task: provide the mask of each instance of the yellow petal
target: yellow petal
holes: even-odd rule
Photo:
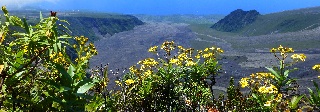
[[[1,74],[4,68],[4,65],[0,65],[0,74]]]

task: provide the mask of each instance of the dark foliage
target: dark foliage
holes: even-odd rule
[[[233,32],[237,31],[246,26],[254,22],[260,14],[256,10],[244,11],[242,9],[238,9],[232,12],[224,18],[218,21],[217,23],[210,27],[212,28],[219,31],[229,32]]]

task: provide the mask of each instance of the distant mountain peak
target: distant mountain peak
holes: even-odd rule
[[[253,23],[260,14],[258,11],[254,10],[245,11],[241,9],[239,9],[232,11],[232,12],[222,19],[220,20],[212,26],[210,27],[212,28],[219,31],[229,32],[233,32],[237,31],[250,24]]]

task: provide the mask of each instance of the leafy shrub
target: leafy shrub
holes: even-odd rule
[[[92,99],[91,95],[86,94],[86,92],[100,81],[93,78],[87,78],[85,70],[87,69],[88,61],[92,56],[97,54],[97,51],[92,43],[86,44],[88,38],[82,37],[75,37],[75,39],[78,43],[78,45],[74,45],[78,52],[78,59],[72,62],[66,54],[65,48],[70,45],[69,44],[66,39],[71,39],[67,32],[62,32],[59,26],[66,29],[68,28],[63,25],[56,25],[57,21],[64,22],[56,17],[52,16],[44,19],[40,13],[40,22],[33,26],[28,24],[25,19],[21,19],[15,16],[10,16],[5,6],[2,7],[6,21],[1,26],[0,34],[1,38],[0,53],[0,72],[1,76],[0,91],[0,105],[2,110],[19,111],[56,111],[60,110],[73,111],[84,111],[86,103]],[[9,31],[9,27],[16,27],[24,30],[20,32],[14,31]]]

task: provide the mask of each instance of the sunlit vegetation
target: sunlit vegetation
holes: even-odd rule
[[[294,64],[308,59],[304,54],[293,54],[295,49],[281,46],[269,50],[279,62],[279,66],[271,68],[265,68],[270,72],[260,73],[253,73],[248,77],[243,77],[238,84],[232,77],[226,94],[214,94],[216,90],[212,88],[216,82],[216,76],[218,76],[222,68],[218,62],[220,54],[226,52],[218,47],[209,47],[202,50],[196,50],[178,45],[172,41],[165,41],[161,46],[153,46],[147,51],[154,54],[158,58],[147,58],[140,61],[135,65],[131,66],[128,72],[113,82],[117,84],[111,91],[107,86],[111,83],[108,77],[108,66],[101,66],[88,71],[88,62],[93,56],[98,54],[94,44],[88,42],[88,38],[84,36],[79,36],[73,37],[68,34],[68,28],[56,22],[62,23],[66,22],[54,16],[43,18],[40,13],[40,20],[37,24],[33,25],[28,24],[26,20],[10,15],[6,8],[2,7],[6,21],[1,24],[0,35],[0,111],[212,111],[296,111],[306,111],[319,110],[320,102],[319,88],[317,83],[314,82],[315,90],[309,89],[310,95],[295,93],[298,87],[295,79],[289,77],[292,70],[296,70],[289,67]],[[67,46],[75,50],[77,56],[73,61],[66,53]],[[320,72],[320,65],[315,65],[311,68]],[[11,26],[19,27],[21,31],[10,30]],[[294,61],[290,63],[284,60],[291,57]],[[242,88],[249,89],[247,93],[241,92]],[[67,39],[72,39],[75,43],[70,44]],[[62,33],[61,28],[67,31]],[[219,96],[216,100],[215,96]]]

